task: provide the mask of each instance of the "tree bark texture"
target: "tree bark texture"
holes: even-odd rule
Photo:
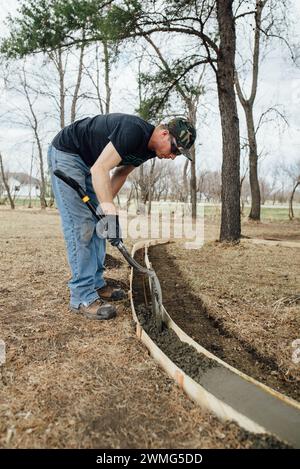
[[[3,162],[1,152],[0,154],[0,160],[1,174],[4,186],[6,190],[8,198],[10,203],[11,209],[15,209],[15,206],[14,201],[11,194],[9,185],[5,174]]]
[[[296,190],[299,185],[300,187],[300,180],[298,180],[295,185],[292,191],[289,201],[289,218],[291,221],[294,217],[293,204],[294,195]]]
[[[103,41],[104,58],[105,70],[105,83],[106,95],[105,112],[108,113],[110,112],[111,90],[110,83],[110,55],[107,41]]]
[[[253,55],[252,76],[252,80],[251,93],[248,99],[243,94],[240,84],[238,75],[236,72],[236,88],[238,96],[245,113],[246,119],[249,148],[249,172],[251,195],[251,210],[248,218],[259,221],[261,214],[261,198],[258,174],[258,156],[256,136],[253,114],[253,109],[257,91],[258,78],[259,62],[260,44],[261,22],[262,12],[267,0],[256,0],[255,23],[255,31]]]
[[[222,207],[221,220],[220,241],[226,241],[228,242],[239,241],[241,233],[240,208],[240,150],[239,123],[234,86],[235,56],[235,48],[236,42],[234,21],[232,9],[233,0],[217,0],[217,18],[219,27],[220,39],[220,45],[218,53],[217,84],[222,130],[223,155],[222,172]]]
[[[83,63],[85,48],[85,44],[86,43],[82,42],[80,49],[79,63],[78,68],[77,79],[71,105],[71,123],[75,122],[76,117],[77,105],[79,96],[79,92],[81,84],[83,72]],[[82,36],[84,42],[85,36],[84,30]]]
[[[248,135],[249,147],[249,172],[251,195],[251,210],[248,218],[255,220],[260,221],[261,205],[261,196],[258,175],[258,158],[257,145],[254,125],[253,114],[253,106],[247,106],[245,109],[246,118]]]

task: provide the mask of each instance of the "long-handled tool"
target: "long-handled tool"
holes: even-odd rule
[[[128,263],[131,266],[141,273],[148,275],[150,281],[150,285],[152,300],[152,311],[155,316],[156,325],[158,330],[162,331],[164,319],[162,300],[162,292],[159,280],[154,270],[141,266],[130,254],[121,240],[116,246]],[[80,197],[98,221],[100,221],[105,215],[99,214],[87,194],[77,181],[70,177],[60,170],[55,170],[54,174],[77,192]]]

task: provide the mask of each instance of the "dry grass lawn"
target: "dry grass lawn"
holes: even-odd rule
[[[59,223],[59,217],[56,211],[41,212],[18,209],[13,213],[5,209],[0,209],[0,253],[1,257],[0,314],[0,338],[6,342],[7,354],[6,363],[0,369],[0,448],[94,448],[98,447],[115,448],[230,448],[249,447],[252,443],[236,425],[222,423],[193,404],[159,369],[135,335],[128,301],[118,306],[118,319],[110,322],[93,322],[74,315],[68,311],[68,291],[66,285],[69,275]],[[127,282],[128,268],[122,260],[121,268],[108,268],[107,276]]]

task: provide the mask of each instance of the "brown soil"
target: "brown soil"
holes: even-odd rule
[[[123,261],[115,257],[110,254],[107,254],[106,256],[104,265],[106,269],[111,269],[121,267]]]
[[[258,447],[262,440],[255,442],[235,425],[221,422],[192,403],[157,366],[135,335],[128,301],[118,304],[118,318],[110,322],[90,321],[68,312],[69,294],[66,286],[69,276],[58,214],[54,209],[42,213],[36,210],[18,210],[14,212],[0,209],[1,292],[0,297],[0,338],[6,342],[7,356],[5,365],[0,367],[0,447],[5,448],[170,448],[237,448]],[[123,281],[128,286],[128,268],[116,251],[110,250],[110,254],[121,262],[120,268],[107,268],[107,277]]]
[[[223,246],[218,243],[209,243],[198,251],[184,249],[183,244],[173,244],[157,246],[150,249],[150,259],[161,282],[164,305],[177,324],[199,343],[213,353],[233,366],[275,389],[300,400],[300,379],[299,366],[293,364],[291,343],[299,337],[300,315],[300,305],[297,299],[300,289],[299,281],[300,249],[247,245]]]
[[[264,239],[288,241],[300,241],[300,219],[296,219],[290,222],[276,222],[278,223],[270,222],[265,222],[261,223],[253,222],[246,220],[243,224],[243,234],[250,237],[255,238],[260,238]]]

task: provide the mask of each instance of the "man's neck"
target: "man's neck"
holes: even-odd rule
[[[157,128],[155,128],[149,140],[148,145],[148,149],[155,152],[156,151],[157,141]]]

